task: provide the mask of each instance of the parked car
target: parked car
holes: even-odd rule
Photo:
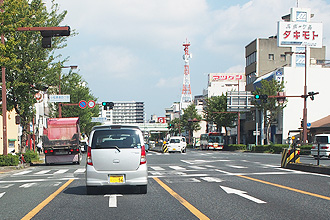
[[[142,132],[140,130],[137,126],[119,125],[103,125],[99,126],[96,126],[92,129],[87,150],[86,181],[87,194],[89,194],[93,191],[93,187],[108,186],[112,186],[133,185],[139,187],[140,193],[147,194],[147,182],[148,176],[146,154]]]
[[[330,134],[317,134],[319,135],[315,135],[315,136],[312,147],[311,151],[311,155],[315,157],[313,158],[318,158],[318,143],[320,147],[319,154],[320,158],[323,157],[330,157]]]
[[[174,136],[169,139],[167,147],[168,147],[168,152],[178,152],[185,153],[186,151],[186,141],[185,137],[178,136]]]

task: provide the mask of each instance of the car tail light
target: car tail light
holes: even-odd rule
[[[316,147],[314,146],[312,146],[312,149],[316,149]]]
[[[48,150],[45,150],[44,153],[47,154],[48,152]]]
[[[93,163],[91,157],[91,148],[92,147],[88,146],[87,151],[87,165],[89,165],[93,166]]]
[[[321,147],[321,149],[329,149],[329,147],[328,146],[325,146]]]
[[[146,164],[147,160],[146,159],[146,153],[144,144],[141,148],[141,155],[140,166],[142,164]]]

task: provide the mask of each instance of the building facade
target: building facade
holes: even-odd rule
[[[100,107],[100,116],[102,117],[106,117],[108,122],[109,121],[113,124],[126,124],[143,123],[146,121],[145,120],[144,102],[128,101],[117,101],[112,103],[114,103],[113,109],[112,110],[108,109],[106,110],[105,111],[103,107]]]

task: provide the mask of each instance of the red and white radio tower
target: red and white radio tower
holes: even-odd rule
[[[185,60],[184,71],[183,86],[181,99],[180,106],[181,104],[181,109],[184,109],[189,106],[192,102],[192,96],[190,82],[189,63],[189,59],[193,57],[191,56],[193,55],[189,54],[189,50],[188,48],[190,45],[191,44],[187,42],[187,38],[186,40],[186,43],[183,44],[185,53],[183,56],[184,62]]]

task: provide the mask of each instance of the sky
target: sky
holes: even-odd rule
[[[97,102],[108,101],[144,101],[147,121],[154,113],[159,117],[165,116],[165,108],[169,108],[173,103],[181,100],[184,72],[184,48],[182,44],[187,41],[191,44],[188,51],[193,55],[189,62],[191,91],[193,96],[202,95],[207,86],[208,78],[208,73],[244,73],[245,61],[245,46],[257,38],[266,38],[277,35],[277,23],[283,15],[289,14],[291,7],[311,8],[311,13],[315,15],[310,22],[323,22],[323,45],[330,46],[330,8],[330,0],[192,0],[95,0],[91,1],[83,0],[54,0],[59,4],[60,12],[67,9],[68,13],[62,25],[69,25],[79,35],[68,37],[67,47],[58,51],[64,57],[69,57],[68,65],[78,65],[79,73],[87,83],[93,95],[98,98]],[[44,0],[48,8],[51,0]],[[330,55],[327,49],[326,58],[329,59]]]

